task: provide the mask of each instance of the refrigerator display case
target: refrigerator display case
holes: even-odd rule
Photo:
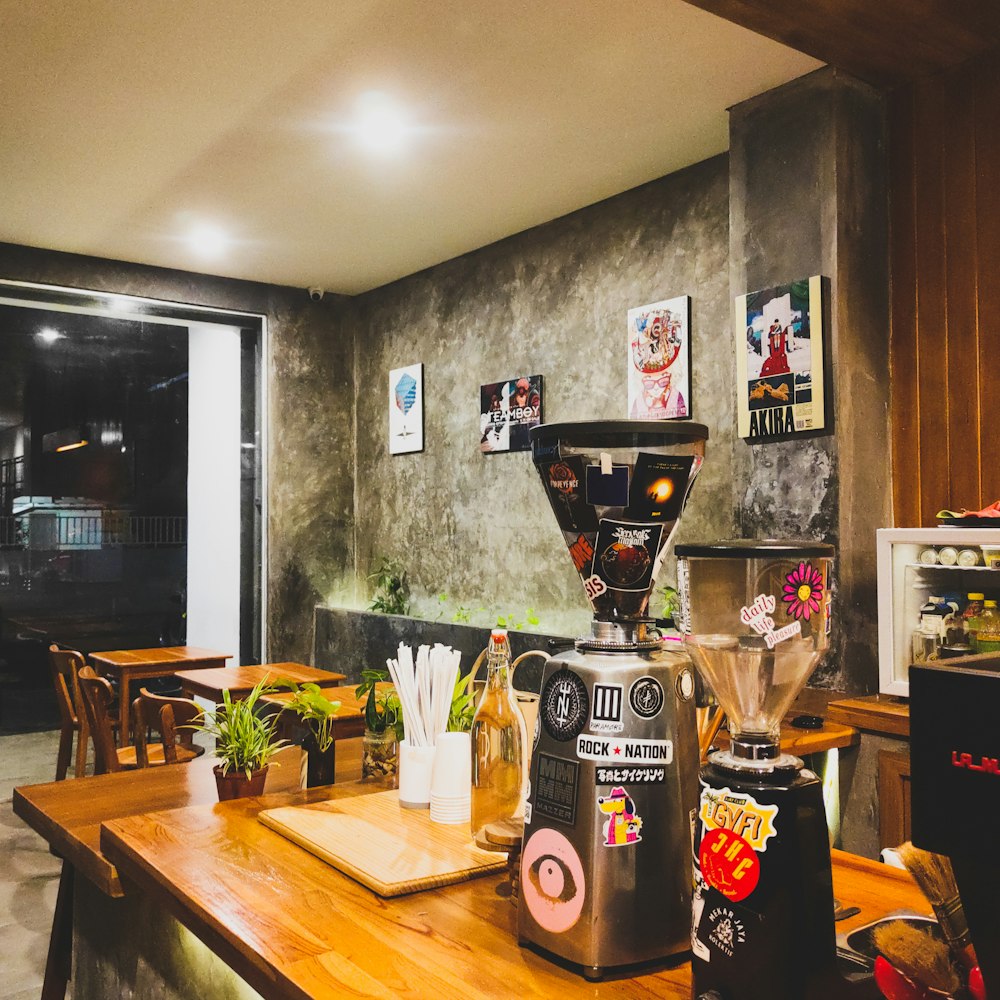
[[[963,607],[968,593],[983,593],[986,599],[1000,600],[1000,527],[888,528],[877,530],[877,566],[879,645],[879,691],[883,694],[909,697],[908,672],[914,657],[913,636],[920,625],[922,608],[931,596],[959,595]]]

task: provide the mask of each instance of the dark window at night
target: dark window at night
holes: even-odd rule
[[[183,642],[186,564],[188,437],[188,336],[186,327],[0,305],[0,686],[0,728],[9,731],[54,723],[55,711],[46,650],[51,641],[85,652]]]

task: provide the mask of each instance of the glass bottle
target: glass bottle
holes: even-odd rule
[[[977,634],[976,651],[980,653],[995,652],[1000,651],[1000,613],[997,609],[997,601],[987,599],[984,603],[984,609],[980,619],[979,629]]]
[[[977,647],[977,636],[984,607],[984,594],[979,592],[972,592],[967,594],[967,603],[962,615],[963,624],[966,636],[965,640],[971,647],[974,652]]]
[[[488,671],[485,691],[474,715],[471,732],[472,772],[471,807],[471,829],[478,847],[489,850],[507,850],[520,841],[523,828],[523,767],[525,736],[523,720],[512,689],[509,642],[506,630],[496,629],[491,634],[487,657]]]

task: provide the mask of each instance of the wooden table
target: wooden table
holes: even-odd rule
[[[256,822],[257,811],[276,804],[302,804],[382,789],[380,783],[350,782],[291,795],[217,804],[209,758],[188,764],[15,789],[14,810],[81,872],[112,896],[137,887],[180,920],[266,998],[350,995],[467,997],[591,995],[597,997],[661,997],[690,999],[690,969],[686,962],[663,966],[648,974],[594,985],[516,944],[515,908],[495,891],[502,879],[497,876],[386,901]],[[860,858],[834,851],[834,893],[843,904],[861,906],[861,913],[837,925],[844,932],[900,907],[929,912],[909,874]]]
[[[176,675],[186,697],[203,697],[215,703],[222,702],[222,692],[226,690],[236,699],[244,697],[262,680],[267,679],[274,683],[282,678],[300,683],[313,682],[325,687],[344,679],[346,675],[318,669],[294,662],[281,662],[268,664],[227,667],[214,667],[210,669],[180,670]]]
[[[119,741],[124,747],[129,741],[129,717],[131,705],[130,681],[141,680],[173,675],[185,670],[223,668],[232,655],[190,646],[92,652],[88,658],[99,673],[117,678],[119,685]]]
[[[265,998],[362,996],[486,998],[524,996],[664,997],[690,1000],[690,963],[663,964],[645,974],[592,984],[536,953],[517,946],[515,907],[495,892],[503,877],[494,876],[386,901],[255,821],[262,802],[251,800],[215,808],[195,807],[176,812],[117,819],[103,826],[101,844],[108,857],[155,902],[167,908]],[[834,893],[844,904],[861,906],[861,913],[837,926],[843,931],[901,907],[929,910],[908,874],[864,859],[834,852]],[[329,798],[360,794],[365,788],[350,784],[321,790]],[[259,875],[251,870],[253,856],[267,860]],[[304,803],[313,792],[290,797],[288,803]]]
[[[213,769],[217,759],[207,754],[188,763],[14,788],[13,812],[45,840],[63,862],[50,943],[43,1000],[63,997],[69,976],[72,941],[72,889],[75,874],[86,878],[108,897],[121,898],[125,893],[117,868],[100,850],[100,825],[107,820],[148,811],[162,811],[202,804],[219,807]],[[338,762],[337,779],[348,783],[360,774],[361,741],[354,741]]]

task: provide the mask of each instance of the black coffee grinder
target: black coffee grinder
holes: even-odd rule
[[[837,969],[830,849],[821,782],[798,758],[780,752],[780,723],[828,647],[831,621],[829,585],[833,546],[807,541],[739,540],[676,546],[683,629],[690,655],[728,717],[732,749],[714,753],[700,773],[701,791],[694,836],[694,889],[692,936],[693,994],[696,1000],[812,1000],[878,994],[871,981],[849,984]]]

